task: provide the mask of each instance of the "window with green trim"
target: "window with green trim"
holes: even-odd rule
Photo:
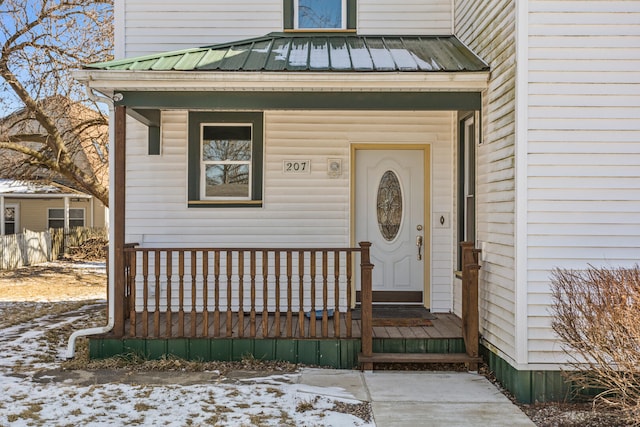
[[[285,29],[308,30],[340,30],[355,29],[356,16],[356,0],[284,0],[284,15]]]
[[[238,113],[190,112],[189,120],[189,206],[258,206],[262,204],[263,141],[263,122],[262,113]]]
[[[476,173],[475,168],[475,148],[476,144],[475,115],[471,114],[463,117],[459,123],[458,183],[458,233],[460,242],[469,242],[476,243],[476,218],[475,207],[476,203],[475,194],[476,185],[475,178]],[[462,271],[462,251],[460,246],[458,246],[458,269]]]

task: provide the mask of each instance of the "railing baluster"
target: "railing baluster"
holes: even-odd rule
[[[209,295],[208,286],[209,266],[208,251],[203,249],[202,254],[202,264],[203,286],[203,306],[202,311],[203,323],[202,336],[207,337],[209,334],[209,316],[208,303]]]
[[[352,261],[353,255],[350,253],[346,253],[346,290],[345,288],[347,298],[346,305],[346,334],[347,338],[352,338],[352,315],[351,311],[352,299]]]
[[[131,256],[130,265],[130,336],[136,336],[137,321],[136,316],[136,300],[137,296],[136,287],[136,281],[137,259],[136,252],[131,252],[130,255]]]
[[[340,299],[340,252],[334,250],[334,294],[335,304],[333,320],[334,320],[334,337],[340,337],[340,307],[339,303]],[[348,252],[346,256],[349,256]]]
[[[244,337],[244,309],[243,305],[244,295],[244,251],[240,250],[238,253],[238,274],[239,278],[238,287],[238,299],[239,303],[238,314],[238,337]]]
[[[322,337],[327,338],[328,336],[328,309],[327,311],[328,303],[328,255],[327,251],[322,251],[322,279],[323,283],[322,294],[323,307],[322,312]]]
[[[316,286],[317,254],[315,251],[310,251],[310,277],[311,281],[310,286],[310,297],[311,303],[309,321],[309,336],[316,339],[316,308],[315,304],[316,296]]]
[[[154,321],[154,336],[159,338],[160,334],[160,272],[161,270],[160,251],[156,250],[154,253],[154,264],[155,286],[155,294]]]
[[[178,333],[180,337],[184,337],[184,251],[180,251],[179,254],[178,266],[179,284],[178,296],[179,300],[178,319]]]
[[[268,284],[269,262],[269,255],[268,251],[262,250],[262,277],[263,285],[262,300],[263,304],[262,319],[262,337],[265,338],[269,335],[268,320]]]
[[[214,253],[214,282],[215,286],[214,295],[215,300],[214,317],[214,337],[220,336],[220,312],[219,308],[220,298],[219,290],[220,286],[220,251],[216,250]]]
[[[299,306],[298,317],[299,337],[306,337],[305,331],[304,324],[304,251],[298,251],[298,265],[299,287]]]
[[[172,331],[173,327],[172,320],[172,272],[173,260],[172,251],[168,250],[166,253],[166,261],[167,289],[166,296],[167,294],[166,323],[166,337],[172,337]]]
[[[143,254],[143,302],[142,323],[143,321],[142,329],[142,333],[144,337],[148,337],[148,274],[148,252],[145,251]]]
[[[251,249],[250,254],[250,296],[251,300],[250,311],[250,337],[255,339],[256,333],[256,311],[255,307],[256,291],[256,251]]]
[[[197,284],[196,280],[197,276],[197,252],[192,250],[190,255],[191,267],[191,290],[190,294],[191,306],[190,320],[191,326],[190,336],[195,338],[196,334],[197,318],[196,304]]]
[[[281,333],[280,322],[280,275],[281,271],[280,256],[280,251],[275,251],[274,270],[275,268],[275,329],[274,333],[276,337],[280,337]]]
[[[227,287],[226,291],[227,295],[227,301],[226,324],[226,337],[232,337],[233,333],[232,303],[232,276],[233,254],[230,250],[226,252],[227,258],[226,266],[227,276]]]
[[[286,251],[287,257],[287,317],[286,321],[287,337],[293,337],[293,322],[292,315],[293,317],[292,308],[292,266],[293,260],[291,251]]]

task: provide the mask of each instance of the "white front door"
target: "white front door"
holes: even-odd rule
[[[430,262],[426,244],[428,230],[425,215],[425,150],[404,149],[396,150],[361,149],[355,151],[355,242],[366,241],[372,242],[371,261],[374,265],[372,283],[375,302],[412,303],[423,303],[425,286],[425,263]]]

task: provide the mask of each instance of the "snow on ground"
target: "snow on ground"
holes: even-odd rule
[[[336,404],[355,404],[362,403],[340,388],[319,388],[297,383],[300,373],[276,375],[264,378],[219,382],[204,379],[213,375],[203,375],[203,383],[194,385],[179,385],[178,381],[165,385],[130,384],[120,381],[85,386],[73,380],[56,380],[54,373],[60,366],[60,360],[50,356],[63,353],[63,346],[51,349],[50,331],[67,328],[73,322],[92,316],[96,312],[94,304],[60,314],[49,314],[0,330],[0,426],[117,426],[121,425],[166,426],[374,426],[357,417],[333,410]],[[0,321],[3,317],[6,305],[0,304]],[[180,372],[165,374],[179,376]]]

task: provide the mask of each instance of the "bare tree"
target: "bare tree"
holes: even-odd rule
[[[34,177],[54,179],[61,178],[75,187],[93,195],[108,206],[107,155],[108,151],[107,118],[81,85],[71,77],[70,71],[88,63],[104,61],[112,58],[113,35],[112,22],[113,11],[112,0],[0,0],[0,111],[14,111],[0,121],[0,149],[15,156],[2,156],[7,159],[2,172],[13,178],[30,179]]]
[[[582,271],[559,269],[554,270],[551,279],[553,303],[553,315],[552,328],[561,339],[572,369],[565,372],[566,378],[580,390],[598,390],[593,403],[602,403],[622,409],[627,414],[631,425],[640,425],[640,267],[636,266],[632,268],[601,268],[591,267]]]

